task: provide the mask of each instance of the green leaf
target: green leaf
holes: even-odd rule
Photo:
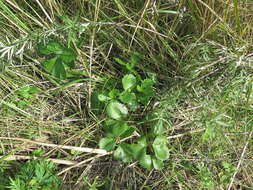
[[[152,79],[146,79],[142,81],[142,84],[137,86],[137,90],[142,93],[149,96],[153,96],[154,92],[153,88],[154,82]]]
[[[129,107],[131,111],[136,111],[138,107],[136,96],[135,94],[128,91],[123,91],[125,92],[121,93],[120,97],[119,97],[122,102],[128,104]]]
[[[135,94],[128,91],[123,91],[125,92],[121,93],[120,97],[119,97],[122,102],[125,103],[129,104],[130,103],[136,101],[136,97]]]
[[[169,150],[167,146],[167,138],[164,136],[157,136],[154,141],[152,146],[154,150],[156,157],[157,158],[161,160],[165,160],[169,158]]]
[[[36,148],[33,152],[32,150],[32,155],[37,156],[41,156],[46,153],[45,152],[43,149],[39,148],[37,150]]]
[[[252,94],[253,88],[253,86],[252,82],[247,82],[245,86],[246,90],[245,96],[246,94],[247,103],[248,103]]]
[[[122,60],[119,58],[114,58],[115,61],[121,65],[126,66],[127,63]]]
[[[109,119],[105,121],[105,127],[103,127],[107,130],[108,130],[114,125],[121,125],[125,122],[112,119]]]
[[[62,80],[66,79],[66,71],[61,59],[57,58],[52,71],[51,74],[55,77],[59,79],[63,79]]]
[[[153,131],[154,135],[158,136],[156,135],[162,135],[165,131],[163,124],[163,120],[159,119],[158,121],[153,128]]]
[[[38,87],[34,86],[28,86],[26,87],[21,88],[18,92],[18,95],[22,97],[23,98],[31,98],[33,94],[35,94],[41,91],[40,90]]]
[[[75,67],[74,66],[74,62],[77,56],[74,50],[73,50],[69,48],[64,48],[62,52],[59,56],[59,59],[60,57],[63,61],[65,63],[71,68]]]
[[[51,41],[46,44],[42,43],[41,42],[38,46],[38,49],[39,53],[46,55],[55,54],[62,54],[63,52],[64,47],[59,43],[55,41]]]
[[[41,92],[40,88],[39,88],[35,86],[31,86],[30,88],[29,86],[29,93],[32,94],[36,94],[40,92]]]
[[[164,165],[163,161],[160,160],[155,158],[152,158],[153,165],[156,170],[159,170],[163,169]]]
[[[140,61],[141,60],[139,56],[140,55],[136,53],[132,55],[131,58],[131,62],[130,60],[131,65],[131,69],[133,69],[135,65],[137,65]]]
[[[147,145],[147,141],[146,136],[142,136],[137,140],[138,144],[140,144],[142,147],[146,147]]]
[[[18,92],[18,95],[23,98],[30,98],[31,96],[31,94],[29,92],[29,87],[25,87],[21,88]]]
[[[131,155],[132,153],[133,158],[138,160],[142,158],[146,153],[146,147],[141,145],[142,144],[132,144],[130,145],[131,151]]]
[[[114,99],[118,97],[120,93],[119,91],[120,90],[114,89],[110,91],[108,95],[110,98]]]
[[[66,79],[66,71],[62,61],[60,58],[55,57],[53,58],[52,58],[48,60],[46,60],[43,64],[43,66],[45,70],[46,71],[55,77],[59,79]]]
[[[126,66],[127,71],[131,73],[135,73],[135,70],[133,69],[134,65],[131,63],[127,63]]]
[[[107,136],[115,137],[119,137],[123,134],[128,130],[130,129],[130,128],[126,122],[124,122],[116,120],[108,120],[106,123],[106,124],[104,128],[105,128],[107,132]]]
[[[45,61],[44,62],[42,65],[44,68],[46,72],[51,73],[53,69],[57,59],[57,57],[55,57],[50,59],[49,59]]]
[[[42,54],[46,55],[50,55],[52,54],[56,56],[52,58],[47,60],[43,63],[43,66],[46,71],[51,74],[55,77],[59,79],[66,79],[66,69],[73,69],[76,57],[77,56],[74,50],[70,48],[66,48],[64,47],[59,43],[55,41],[51,41],[46,44],[40,43],[38,46],[38,51]]]
[[[124,149],[128,154],[129,155],[136,160],[140,160],[145,154],[146,156],[146,148],[147,146],[146,141],[146,137],[140,137],[142,138],[138,139],[137,144],[123,144],[124,148]]]
[[[112,102],[111,102],[107,105],[106,112],[107,110],[107,115],[111,118],[116,120],[120,120],[124,118],[128,115],[128,110],[124,104],[114,101]]]
[[[151,96],[148,95],[138,94],[138,97],[137,98],[139,103],[144,104],[142,105],[147,105],[149,103],[150,99]]]
[[[91,108],[92,112],[96,113],[97,114],[101,112],[104,108],[104,103],[100,102],[98,98],[99,94],[105,94],[105,92],[100,90],[96,90],[92,93],[91,100]]]
[[[210,125],[210,126],[207,127],[203,135],[202,136],[202,140],[205,142],[209,140],[214,139],[216,135],[216,131],[214,127]]]
[[[40,89],[38,87],[34,86],[27,86],[29,87],[24,87],[18,90],[18,95],[22,97],[23,98],[31,98],[32,96],[33,95],[40,92]]]
[[[102,102],[105,102],[111,100],[111,98],[103,94],[99,94],[98,96],[98,100]]]
[[[139,161],[140,161],[140,164],[143,168],[150,169],[152,168],[152,160],[150,155],[146,155],[146,154],[142,156]]]
[[[104,149],[108,151],[112,150],[115,146],[115,142],[116,143],[114,138],[106,137],[107,138],[102,138],[99,142],[99,148]]]
[[[122,84],[124,89],[125,90],[133,88],[136,84],[136,77],[134,75],[130,74],[126,75],[125,75],[122,80]]]
[[[134,127],[130,126],[129,127],[125,132],[120,135],[121,138],[125,138],[131,136],[133,134],[136,129]]]
[[[130,128],[127,123],[122,124],[124,125],[118,126],[114,126],[112,130],[113,131],[113,135],[116,137],[119,137],[123,135],[126,131],[130,129]]]
[[[131,149],[127,146],[129,145],[125,143],[121,143],[123,144],[120,144],[116,150],[114,152],[114,157],[119,160],[122,160],[124,162],[131,162],[132,160],[131,154],[130,153]]]

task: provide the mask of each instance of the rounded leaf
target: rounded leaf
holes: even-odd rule
[[[137,101],[135,93],[132,93],[128,91],[123,91],[125,92],[121,93],[120,97],[119,97],[122,102],[127,104],[130,110],[132,111],[136,111],[138,107]]]
[[[156,170],[159,170],[163,169],[164,165],[163,161],[159,160],[155,158],[152,158],[153,166]]]
[[[155,125],[153,129],[154,136],[155,135],[162,135],[165,131],[163,124],[163,120],[159,119],[161,120],[158,120],[158,121]]]
[[[110,138],[106,137],[108,138],[102,138],[99,142],[99,148],[104,149],[108,151],[112,150],[114,148],[115,144],[115,139],[114,138]]]
[[[140,159],[140,164],[143,168],[150,169],[152,168],[152,160],[150,155],[145,155],[147,154],[143,155]]]
[[[132,74],[127,74],[129,75],[125,75],[122,80],[122,84],[124,89],[125,90],[133,88],[136,84],[136,77]]]
[[[132,155],[134,158],[135,159],[141,159],[146,153],[146,147],[141,146],[143,145],[137,144],[131,144],[130,146]]]
[[[115,123],[113,125],[109,126],[107,126],[107,131],[110,133],[108,134],[114,137],[118,137],[125,133],[126,131],[130,129],[130,128],[127,124],[127,123],[120,121],[116,121],[115,119]]]
[[[142,84],[137,86],[137,90],[142,93],[149,96],[153,96],[154,95],[154,91],[153,86],[155,83],[152,79],[146,79],[142,81]]]
[[[107,110],[107,115],[111,118],[116,120],[120,120],[124,118],[128,115],[128,111],[127,107],[123,104],[118,102],[111,102],[107,105],[106,112]]]
[[[146,136],[142,136],[138,139],[137,143],[138,141],[138,145],[139,143],[142,147],[146,147],[147,145],[147,140]]]
[[[163,136],[157,136],[152,146],[153,148],[157,159],[161,160],[165,160],[169,158],[169,150],[167,146],[167,138]]]
[[[124,91],[120,96],[121,97],[119,97],[122,102],[125,103],[129,104],[133,102],[136,102],[136,95],[135,94],[128,91]]]
[[[128,144],[123,144],[119,145],[117,149],[114,152],[114,157],[119,160],[122,160],[124,162],[131,162],[132,160],[132,158],[130,154],[129,153],[129,149],[128,151],[129,147],[126,145]]]
[[[120,92],[120,91],[116,89],[112,89],[109,93],[108,95],[111,99],[115,99],[119,96]]]

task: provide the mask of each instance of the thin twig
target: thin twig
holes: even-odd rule
[[[15,155],[11,155],[6,157],[4,156],[0,156],[0,160],[2,159],[8,161],[26,160],[33,160],[40,159],[39,157],[31,156]],[[74,165],[78,163],[75,161],[64,160],[58,159],[49,158],[45,160],[50,161],[51,161],[57,164],[68,165]]]
[[[135,130],[134,134],[128,137],[124,138],[119,141],[120,143],[128,140],[128,139],[132,139],[134,137],[140,137],[140,136]]]
[[[251,139],[253,132],[252,130],[250,134],[249,134],[247,142],[246,142],[241,155],[240,159],[238,163],[235,171],[232,177],[229,185],[227,190],[231,190],[232,187],[236,176],[242,163],[244,159],[243,159],[246,152],[247,146],[248,148],[249,140]]]
[[[149,173],[149,175],[148,175],[140,189],[141,190],[144,188],[150,177],[154,170],[153,168]]]
[[[107,153],[107,151],[102,149],[97,149],[82,147],[69,146],[65,145],[60,145],[45,143],[31,140],[22,138],[18,138],[4,137],[0,137],[0,140],[9,140],[20,141],[33,144],[49,147],[58,148],[64,149],[77,151],[79,152],[94,153],[103,155]]]
[[[112,22],[98,22],[88,21],[89,24],[106,25],[114,25],[120,27],[130,27],[139,29],[150,32],[156,34],[165,38],[169,38],[170,37],[166,35],[158,32],[151,29],[140,26],[138,26],[131,24],[127,24]]]
[[[150,2],[150,0],[147,0],[147,2],[142,13],[140,18],[136,26],[133,34],[132,37],[129,47],[129,51],[132,45],[137,31],[139,26],[140,26],[140,24],[143,18],[147,8],[148,8],[148,6]]]
[[[74,168],[79,167],[84,164],[88,162],[103,156],[105,156],[113,153],[111,152],[107,152],[109,153],[101,154],[97,155],[88,159],[82,161],[78,163],[63,170],[57,174],[58,176]]]
[[[92,70],[93,60],[94,52],[93,47],[94,49],[94,43],[96,32],[96,28],[93,28],[90,41],[90,50],[89,67],[89,77],[92,78]],[[88,86],[88,107],[90,111],[91,108],[91,99],[92,87],[92,83],[93,82],[89,81]],[[96,22],[98,18],[99,10],[101,2],[101,0],[97,0],[96,2],[95,11],[94,22]]]
[[[194,130],[181,134],[170,136],[166,138],[168,139],[172,139],[177,138],[190,134],[201,132],[205,130],[206,129],[198,129]]]
[[[37,3],[47,18],[48,18],[51,23],[53,23],[52,19],[51,18],[47,12],[42,5],[39,0],[36,0]]]

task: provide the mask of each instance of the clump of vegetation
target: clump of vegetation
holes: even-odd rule
[[[44,55],[51,56],[51,58],[44,61],[42,65],[45,70],[46,71],[51,74],[55,78],[63,80],[67,78],[67,70],[73,69],[75,65],[76,54],[72,48],[67,48],[63,46],[63,45],[56,41],[49,41],[48,43],[44,44],[43,43],[39,44],[38,49],[39,53],[43,54]]]
[[[116,59],[120,64],[124,66],[128,74],[123,75],[120,89],[115,88],[108,91],[104,91],[100,94],[98,94],[98,99],[102,102],[106,102],[106,111],[108,118],[105,122],[104,127],[103,127],[106,133],[106,137],[100,140],[99,144],[100,148],[106,149],[108,151],[112,150],[117,147],[114,153],[114,157],[125,162],[132,162],[137,159],[143,167],[149,169],[154,168],[159,170],[163,168],[163,161],[169,158],[169,150],[167,147],[167,138],[163,135],[164,131],[163,125],[160,120],[155,126],[152,126],[150,131],[144,126],[138,126],[138,122],[135,121],[130,117],[135,113],[141,112],[140,109],[144,110],[150,101],[150,99],[154,94],[153,86],[155,83],[155,78],[147,78],[142,81],[141,77],[134,68],[137,63],[138,58],[133,55],[131,62],[127,63],[119,59]],[[128,143],[122,142],[122,139],[127,138],[134,134],[138,134],[138,138],[136,143]]]
[[[4,177],[4,171],[2,171],[1,182],[2,184],[1,189],[22,190],[50,190],[48,189],[55,190],[59,190],[62,182],[60,178],[56,176],[55,169],[56,169],[56,165],[54,163],[45,161],[32,160],[27,162],[23,165],[21,166],[19,170],[15,175],[14,177],[10,177],[8,178]]]

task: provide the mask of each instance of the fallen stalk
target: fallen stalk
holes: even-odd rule
[[[107,153],[107,151],[102,149],[97,149],[82,147],[69,146],[65,145],[60,145],[45,143],[31,140],[27,139],[20,138],[4,137],[0,137],[0,140],[7,140],[20,141],[24,142],[38,145],[43,146],[55,148],[59,148],[68,150],[72,150],[74,151],[90,153],[101,154],[103,155]]]
[[[59,176],[68,171],[74,168],[79,167],[86,163],[98,158],[108,155],[112,154],[112,152],[108,152],[104,154],[100,154],[90,158],[82,161],[74,165],[67,168],[66,168],[57,174]]]
[[[40,159],[39,157],[31,156],[15,155],[11,155],[6,157],[4,156],[0,156],[0,159],[2,159],[6,161],[10,161],[25,160],[33,160]],[[57,164],[68,165],[74,165],[78,163],[75,161],[71,161],[67,160],[55,159],[49,158],[45,160],[50,161],[51,161]]]
[[[190,134],[201,132],[205,130],[206,129],[198,129],[194,130],[181,134],[170,136],[166,138],[168,139],[172,139],[177,138]]]

